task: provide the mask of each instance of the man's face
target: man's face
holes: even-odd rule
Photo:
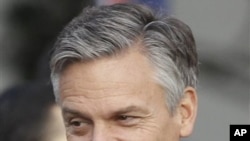
[[[175,115],[171,116],[168,111],[166,106],[166,102],[163,89],[153,80],[154,72],[147,59],[137,51],[129,51],[122,55],[114,57],[101,59],[86,63],[76,63],[67,67],[60,77],[60,94],[64,120],[66,128],[67,137],[69,141],[143,141],[178,141],[180,136],[180,130],[179,117]]]

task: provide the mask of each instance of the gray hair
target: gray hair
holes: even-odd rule
[[[141,5],[129,4],[114,4],[116,5],[87,8],[78,16],[71,21],[60,34],[55,44],[50,63],[51,69],[51,78],[54,89],[54,91],[57,101],[59,98],[59,80],[60,74],[67,65],[77,62],[84,62],[108,56],[118,55],[123,51],[133,47],[132,45],[139,41],[143,45],[143,49],[142,53],[147,57],[155,70],[155,78],[160,85],[164,88],[166,92],[167,106],[169,111],[173,112],[183,95],[183,91],[187,86],[196,87],[198,71],[198,62],[195,42],[190,28],[185,24],[179,20],[169,16],[158,17],[153,13],[151,9]]]

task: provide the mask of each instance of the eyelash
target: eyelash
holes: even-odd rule
[[[129,118],[137,118],[133,116],[123,115],[119,115],[117,118],[117,120],[125,120]]]
[[[81,124],[85,124],[82,120],[78,119],[71,118],[67,120],[66,121],[66,125],[70,127],[70,126],[77,127],[81,126]]]
[[[83,120],[79,118],[70,118],[67,120],[66,121],[65,126],[66,124],[67,132],[69,132],[71,134],[77,135],[81,136],[86,134],[88,132],[89,128],[88,124],[89,124],[86,120],[86,122]]]
[[[80,126],[81,122],[79,121],[70,121],[69,124],[74,126],[77,127],[75,126]]]
[[[137,125],[139,123],[140,117],[135,116],[121,115],[117,117],[116,116],[116,120],[118,123],[119,124],[122,126],[127,127],[129,127]]]

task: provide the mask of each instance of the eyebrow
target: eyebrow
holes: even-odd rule
[[[88,115],[76,110],[66,107],[62,107],[62,114],[65,116],[68,114],[81,117],[85,119],[90,119]]]
[[[148,114],[149,113],[148,110],[142,108],[134,105],[133,105],[123,108],[120,109],[114,112],[113,111],[113,115],[119,115],[126,114],[132,112],[138,112],[144,114]]]
[[[117,110],[111,113],[111,115],[112,117],[118,115],[127,114],[132,112],[136,112],[144,114],[148,114],[149,112],[148,110],[144,109],[141,107],[136,106],[134,105],[130,105],[132,106],[125,107]],[[68,114],[81,117],[85,119],[90,119],[90,115],[89,117],[88,115],[81,112],[67,107],[63,107],[62,110],[62,112],[64,116]]]

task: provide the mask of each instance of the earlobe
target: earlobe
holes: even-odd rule
[[[196,91],[195,89],[191,87],[186,87],[184,91],[184,95],[181,101],[180,102],[179,108],[180,111],[181,121],[180,136],[184,137],[189,136],[192,132],[196,117],[197,112],[198,100],[197,96]]]

